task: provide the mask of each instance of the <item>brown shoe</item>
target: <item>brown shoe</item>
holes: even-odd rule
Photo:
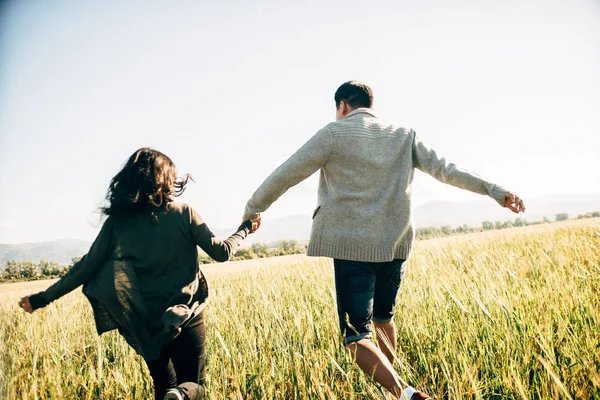
[[[412,395],[410,400],[432,400],[432,398],[423,392],[419,391],[417,391]]]

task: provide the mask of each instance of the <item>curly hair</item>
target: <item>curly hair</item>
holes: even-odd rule
[[[101,208],[101,212],[108,216],[131,216],[139,214],[150,214],[162,208],[185,191],[185,187],[191,177],[188,173],[184,178],[178,179],[175,165],[169,157],[159,151],[149,148],[139,148],[128,160],[119,173],[112,178],[106,196],[107,206]]]

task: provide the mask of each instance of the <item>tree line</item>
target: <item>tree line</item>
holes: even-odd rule
[[[0,274],[0,282],[9,281],[27,281],[59,278],[66,274],[70,267],[82,257],[74,257],[70,265],[66,266],[62,265],[55,261],[50,261],[42,260],[36,263],[28,260],[20,261],[10,260],[6,262],[6,267]]]
[[[0,272],[0,282],[32,281],[37,280],[54,279],[62,277],[82,257],[73,257],[69,266],[60,265],[57,261],[48,261],[42,260],[36,263],[32,261],[26,260],[21,261],[11,260],[6,262],[6,268]],[[264,243],[256,243],[246,248],[239,248],[233,259],[235,261],[295,254],[301,254],[306,253],[307,246],[299,244],[298,240],[282,240],[271,245]],[[208,264],[217,262],[200,250],[198,260],[200,264]]]
[[[279,256],[306,253],[307,247],[306,245],[302,245],[296,240],[281,240],[270,246],[269,244],[263,243],[255,243],[248,247],[239,249],[232,260],[235,261]],[[199,264],[206,264],[215,263],[215,261],[203,252],[199,252]]]
[[[481,227],[472,227],[465,225],[457,227],[446,226],[418,228],[416,232],[417,239],[428,239],[467,233],[504,229],[515,227],[520,227],[567,220],[570,218],[568,213],[556,213],[553,221],[544,216],[541,220],[535,221],[531,221],[521,218],[516,218],[515,220],[495,221],[491,221],[487,220],[482,222]],[[600,210],[578,215],[576,219],[593,218],[600,217]]]

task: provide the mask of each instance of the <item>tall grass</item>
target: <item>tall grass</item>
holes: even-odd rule
[[[419,242],[413,254],[398,298],[396,319],[398,334],[397,370],[414,386],[425,390],[437,398],[466,399],[600,399],[600,221],[593,220]],[[350,399],[383,398],[377,386],[356,367],[341,345],[336,315],[332,265],[331,260],[290,257],[204,267],[211,287],[210,305],[207,309],[208,376],[207,389],[211,399]],[[91,309],[79,291],[29,316],[16,308],[18,296],[33,291],[27,287],[14,291],[2,285],[0,316],[0,399],[53,399],[68,398],[143,399],[152,397],[152,384],[145,365],[117,334],[95,335]]]

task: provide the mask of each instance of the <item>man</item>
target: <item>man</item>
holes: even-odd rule
[[[414,238],[414,230],[411,214],[411,197],[414,169],[418,168],[444,183],[491,197],[501,205],[517,213],[525,210],[522,200],[508,191],[450,163],[421,141],[413,130],[384,123],[373,112],[373,94],[369,86],[351,80],[341,85],[335,93],[336,120],[319,131],[301,148],[267,178],[247,203],[243,221],[264,211],[285,192],[320,169],[318,204],[314,212],[308,256],[333,257],[339,321],[345,344],[354,357],[359,367],[398,398],[404,395],[411,400],[428,399],[427,395],[414,389],[402,380],[392,367],[396,349],[396,332],[393,319],[396,297],[404,271],[404,264],[410,253]],[[371,341],[371,321],[375,326],[381,349]]]

